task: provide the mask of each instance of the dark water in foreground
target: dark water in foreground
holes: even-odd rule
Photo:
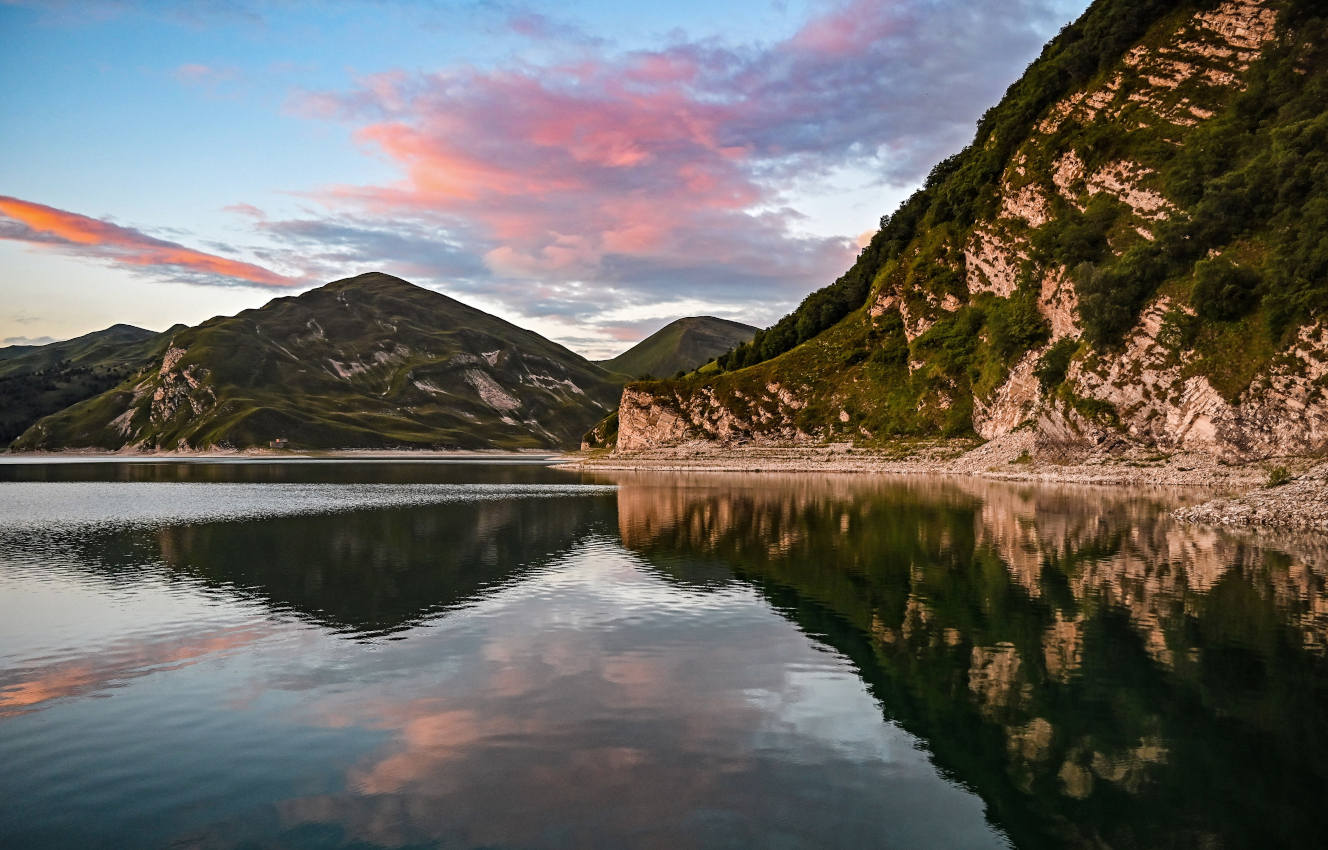
[[[1168,522],[1174,494],[895,479],[671,475],[580,476],[531,464],[308,463],[0,464],[0,847],[1180,847],[1321,846],[1328,817],[1328,539],[1231,537]]]

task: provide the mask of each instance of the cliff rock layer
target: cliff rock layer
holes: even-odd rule
[[[1034,428],[1042,455],[1071,457],[1112,441],[1248,459],[1328,450],[1328,240],[1328,25],[1319,4],[1301,0],[1234,0],[1180,3],[1151,0],[1100,0],[1054,41],[981,122],[973,145],[934,168],[924,188],[893,214],[843,278],[813,295],[796,312],[721,359],[722,373],[628,386],[621,399],[618,450],[632,451],[693,440],[794,442],[850,439],[868,443],[905,435],[974,433],[990,440],[1022,427]]]

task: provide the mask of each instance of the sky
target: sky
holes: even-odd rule
[[[0,346],[67,338],[122,322],[157,330],[227,314],[365,271],[384,271],[439,291],[545,335],[590,358],[610,357],[677,317],[707,313],[765,327],[848,269],[863,242],[940,160],[971,142],[976,122],[1059,29],[1082,12],[1088,0],[673,0],[662,4],[291,0],[0,0],[0,333]]]

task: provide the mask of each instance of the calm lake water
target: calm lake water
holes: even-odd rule
[[[1233,537],[1168,521],[1178,493],[862,477],[581,474],[525,463],[325,462],[0,463],[0,847],[258,847],[1186,847],[1319,846],[1328,832],[1328,537]]]

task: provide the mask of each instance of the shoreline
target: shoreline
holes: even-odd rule
[[[1102,451],[1070,464],[1033,459],[1033,434],[1016,432],[979,445],[974,440],[906,440],[884,448],[864,448],[845,444],[811,445],[722,445],[704,441],[623,454],[600,451],[517,450],[337,449],[307,451],[263,448],[228,450],[111,451],[82,449],[0,453],[0,464],[200,461],[277,462],[397,461],[402,462],[521,462],[582,471],[722,473],[805,473],[960,477],[1035,484],[1070,484],[1115,487],[1161,486],[1194,489],[1207,498],[1203,503],[1171,512],[1178,521],[1232,529],[1284,529],[1328,533],[1328,462],[1321,457],[1285,457],[1230,464],[1203,453],[1165,454],[1138,449]],[[1287,475],[1285,483],[1270,487],[1270,471],[1280,466]]]
[[[459,449],[348,449],[302,450],[252,448],[239,450],[211,450],[113,451],[90,449],[75,449],[52,451],[0,452],[0,463],[17,462],[140,462],[207,460],[260,460],[283,461],[327,460],[519,460],[534,462],[562,462],[571,455],[561,450],[523,449],[506,450],[486,449],[465,450]]]
[[[591,470],[706,472],[804,472],[975,477],[1016,482],[1089,484],[1122,486],[1155,485],[1194,487],[1237,494],[1259,487],[1268,479],[1267,462],[1234,465],[1222,464],[1205,455],[1179,454],[1149,458],[1104,457],[1063,464],[1019,458],[1007,459],[994,456],[990,443],[965,451],[935,444],[919,447],[915,452],[842,446],[744,446],[706,447],[693,445],[624,454],[581,455],[568,460],[567,466]],[[1277,463],[1308,467],[1315,461],[1300,459],[1278,459]]]
[[[720,446],[702,441],[626,454],[583,453],[562,465],[589,471],[627,471],[743,473],[846,473],[892,475],[936,475],[1015,482],[1115,486],[1167,486],[1195,489],[1208,498],[1203,503],[1173,511],[1173,517],[1183,522],[1231,528],[1283,528],[1328,533],[1328,464],[1323,458],[1289,457],[1229,464],[1202,453],[1101,452],[1074,463],[1053,463],[1032,458],[1032,435],[1016,433],[976,446],[970,441],[921,441],[880,449],[859,448],[847,444],[808,446],[743,445]],[[1271,487],[1271,471],[1280,466],[1289,480]]]

